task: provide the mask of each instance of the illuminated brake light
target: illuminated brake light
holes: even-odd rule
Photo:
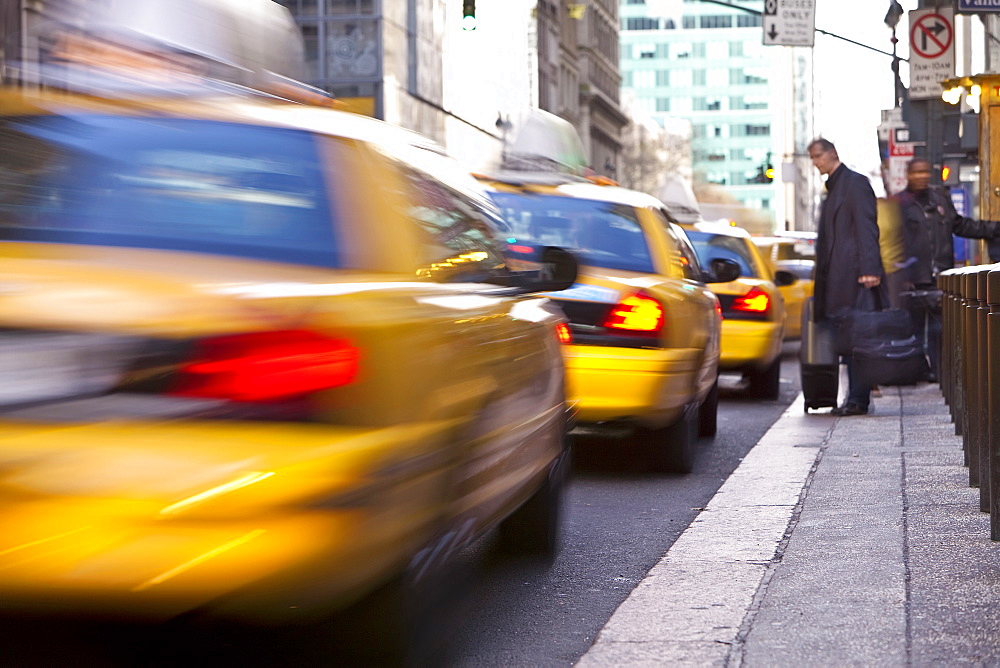
[[[358,348],[346,340],[328,338],[314,332],[294,330],[215,337],[198,341],[192,359],[181,367],[177,383],[170,393],[181,396],[224,399],[246,402],[264,402],[291,398],[348,384],[357,376],[360,354]]]
[[[735,299],[732,306],[733,310],[745,312],[758,313],[766,313],[769,309],[771,301],[769,295],[758,287],[754,287],[746,294]]]
[[[562,344],[568,344],[572,343],[572,337],[570,329],[566,323],[558,323],[555,327],[555,331],[558,341]]]
[[[603,326],[608,328],[641,332],[656,332],[662,328],[664,321],[664,311],[660,303],[650,297],[640,294],[634,294],[620,300],[612,309]]]

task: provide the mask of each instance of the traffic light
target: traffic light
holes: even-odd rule
[[[768,163],[764,171],[765,183],[770,183],[774,181],[775,171],[772,164]]]
[[[463,6],[462,29],[466,31],[476,30],[476,13],[475,0],[463,0]]]

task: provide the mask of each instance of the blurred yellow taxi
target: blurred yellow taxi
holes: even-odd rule
[[[785,340],[798,340],[801,335],[802,313],[805,302],[813,293],[814,248],[810,240],[785,237],[758,237],[754,236],[753,240],[770,264],[773,273],[784,271],[792,274],[798,279],[788,285],[786,276],[779,288],[784,301],[786,313],[785,328]]]
[[[745,230],[721,224],[697,223],[684,229],[702,263],[708,263],[718,259],[728,259],[739,263],[740,276],[734,281],[712,285],[712,289],[719,298],[723,315],[720,370],[741,372],[749,382],[748,392],[756,398],[777,399],[780,389],[780,359],[786,319],[784,301],[778,287],[793,284],[796,278],[786,272],[773,270]]]
[[[484,531],[501,524],[512,546],[550,552],[556,547],[568,417],[560,342],[566,319],[547,299],[530,293],[572,285],[573,265],[556,261],[531,275],[508,269],[500,213],[469,175],[421,136],[360,116],[258,96],[118,101],[25,91],[0,92],[0,596],[6,609],[158,619],[196,611],[238,620],[297,620],[347,606],[383,584],[433,573]],[[553,271],[569,280],[546,280]]]
[[[570,337],[565,347],[570,401],[577,402],[579,422],[589,425],[623,425],[635,427],[657,470],[690,472],[695,456],[696,435],[715,435],[718,400],[719,321],[718,302],[704,282],[706,277],[681,229],[669,221],[661,202],[648,195],[562,173],[506,171],[481,177],[511,228],[511,248],[523,242],[557,246],[573,251],[581,262],[577,282],[572,288],[548,294],[568,316]],[[723,262],[717,271],[735,277],[736,266]]]

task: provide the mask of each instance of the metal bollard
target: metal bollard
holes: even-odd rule
[[[964,379],[963,438],[969,472],[969,486],[978,487],[981,481],[978,430],[978,421],[976,417],[976,410],[978,406],[979,370],[979,356],[978,352],[976,315],[978,310],[976,268],[970,266],[963,274],[962,292],[964,300],[962,331],[964,356],[963,364]]]
[[[948,323],[949,327],[949,338],[944,339],[946,345],[952,346],[954,353],[954,364],[950,367],[951,379],[949,384],[952,398],[951,409],[952,418],[955,423],[955,436],[963,436],[965,422],[962,418],[965,408],[965,338],[962,334],[962,311],[963,307],[962,286],[964,268],[954,269],[949,278],[951,299],[950,299]],[[963,437],[962,449],[965,450],[965,441]],[[964,463],[968,465],[968,454]]]
[[[989,309],[987,317],[987,398],[988,414],[987,445],[990,455],[990,526],[991,540],[1000,541],[1000,263],[988,273],[986,301]]]
[[[989,512],[991,495],[990,454],[988,443],[988,362],[987,316],[989,311],[987,299],[988,275],[995,265],[982,265],[973,274],[976,285],[976,295],[978,306],[975,310],[975,336],[978,362],[976,371],[977,375],[976,404],[971,417],[976,423],[974,431],[978,442],[980,482],[980,512]]]
[[[947,270],[938,275],[937,281],[938,288],[942,291],[941,302],[942,332],[941,336],[942,344],[940,366],[938,373],[939,387],[947,405],[953,422],[954,416],[951,386],[953,376],[954,354],[953,346],[951,343],[953,335],[950,318],[953,296],[951,291],[952,277],[954,270]]]

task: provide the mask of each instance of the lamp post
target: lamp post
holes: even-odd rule
[[[892,42],[892,62],[891,66],[894,77],[894,89],[895,93],[894,97],[895,107],[899,108],[902,104],[904,93],[903,86],[899,72],[899,67],[900,59],[897,54],[897,49],[898,39],[896,35],[896,28],[904,11],[902,7],[897,0],[890,0],[890,5],[884,20],[884,22],[892,31],[891,44]]]

